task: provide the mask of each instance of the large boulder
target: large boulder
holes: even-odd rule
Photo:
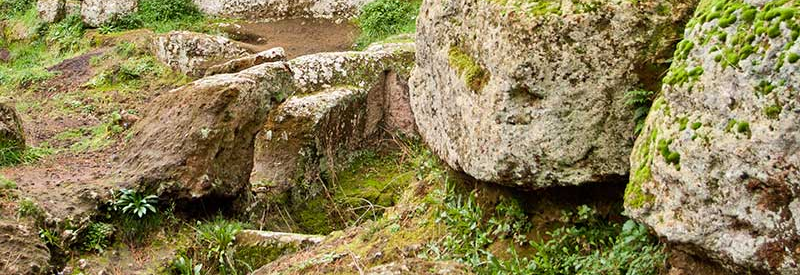
[[[185,31],[174,31],[155,38],[154,44],[155,54],[158,59],[176,70],[191,76],[203,76],[208,68],[225,62],[232,59],[245,57],[251,52],[242,45],[225,37]]]
[[[66,0],[37,0],[37,9],[39,18],[43,21],[47,23],[53,23],[59,21],[65,17],[66,13]]]
[[[190,199],[206,197],[233,198],[248,190],[250,174],[252,170],[255,134],[260,131],[273,104],[291,93],[292,76],[284,63],[268,63],[234,74],[218,75],[202,79],[164,94],[154,101],[151,108],[132,130],[133,134],[122,157],[119,177],[123,185],[135,186],[172,199]]]
[[[356,16],[362,6],[374,0],[239,0],[229,1],[207,0],[193,0],[199,9],[207,14],[245,19],[278,19],[298,17],[310,18],[343,19],[350,18]]]
[[[13,106],[7,103],[0,103],[0,148],[11,148],[14,150],[24,150],[26,145],[25,141],[25,137],[22,125],[22,121]]]
[[[123,17],[136,11],[138,4],[138,0],[82,0],[81,5],[81,15],[85,24],[91,27],[97,27],[111,22],[116,19]]]
[[[35,229],[28,226],[13,222],[0,220],[0,258],[0,272],[3,274],[16,274],[25,275],[48,274],[49,270],[49,266],[50,254],[48,249],[38,236],[38,232]]]
[[[529,5],[529,1],[430,0],[423,3],[417,25],[417,66],[412,76],[411,100],[420,133],[431,148],[451,166],[481,180],[530,189],[615,180],[627,174],[634,127],[633,111],[625,105],[624,92],[639,89],[652,89],[658,75],[666,69],[664,65],[685,20],[691,15],[694,1],[550,1]]]
[[[800,191],[800,82],[798,31],[797,1],[720,1],[702,0],[696,15],[687,27],[685,40],[678,45],[672,67],[664,79],[663,96],[654,102],[643,133],[636,143],[631,159],[632,176],[626,194],[626,209],[629,214],[653,228],[658,235],[686,250],[707,258],[715,259],[738,270],[787,274],[800,274],[800,201],[797,196]]]

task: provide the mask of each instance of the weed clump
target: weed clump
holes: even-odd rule
[[[160,33],[180,29],[185,29],[198,30],[203,28],[202,23],[205,18],[202,13],[191,0],[174,0],[170,1],[152,0],[143,0],[138,2],[138,7],[136,12],[132,14],[118,19],[100,27],[100,33],[107,33],[142,28],[151,29]]]

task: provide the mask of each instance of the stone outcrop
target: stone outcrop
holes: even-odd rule
[[[257,19],[265,20],[269,19],[298,18],[296,17],[309,18],[344,19],[355,17],[362,6],[374,0],[239,0],[229,1],[207,0],[193,0],[199,9],[207,14],[245,19]]]
[[[634,127],[633,111],[625,105],[625,91],[652,87],[664,67],[682,24],[692,13],[692,1],[549,1],[533,6],[520,5],[525,1],[434,0],[424,2],[417,25],[417,66],[412,76],[411,102],[422,137],[435,152],[452,167],[480,180],[530,189],[616,180],[627,174]]]
[[[0,220],[0,258],[0,273],[5,274],[36,275],[49,273],[49,264],[50,254],[48,249],[45,245],[39,238],[38,233],[34,228],[13,222]]]
[[[59,21],[65,17],[66,11],[66,0],[38,0],[37,3],[37,9],[39,18],[46,23],[53,23]]]
[[[203,76],[207,68],[214,66],[232,59],[246,57],[250,52],[244,47],[237,42],[224,37],[185,31],[175,31],[156,37],[154,44],[155,54],[158,59],[176,70],[191,76]]]
[[[133,134],[123,155],[119,175],[123,185],[132,185],[144,189],[155,190],[157,194],[179,199],[214,197],[233,198],[248,190],[253,161],[254,138],[265,122],[268,111],[282,98],[292,93],[291,84],[292,76],[283,63],[270,63],[257,66],[236,74],[218,75],[199,80],[169,92],[156,99],[148,113],[132,128]]]
[[[264,127],[257,137],[255,147],[255,162],[251,180],[255,185],[259,204],[252,209],[271,208],[270,203],[277,198],[284,202],[281,207],[292,213],[310,211],[324,213],[323,205],[301,203],[319,198],[323,193],[322,181],[325,173],[329,174],[346,166],[348,160],[359,151],[378,144],[387,132],[414,135],[416,131],[408,100],[407,78],[413,65],[413,44],[406,44],[404,48],[387,51],[327,53],[304,56],[287,63],[294,76],[296,94],[271,112]],[[299,227],[301,231],[317,233],[317,229],[298,218],[293,228]],[[249,211],[261,215],[262,211]]]
[[[210,67],[205,72],[205,76],[209,76],[217,74],[235,73],[249,68],[258,65],[265,63],[279,61],[283,61],[287,58],[284,49],[279,47],[271,49],[254,54],[239,58],[234,59],[221,64]]]
[[[81,15],[85,24],[91,27],[98,27],[104,24],[109,23],[118,18],[123,17],[136,11],[138,4],[138,0],[82,0],[81,5]]]
[[[287,62],[266,63],[235,74],[224,74],[207,77],[170,92],[158,98],[151,109],[132,129],[133,134],[123,155],[117,180],[126,185],[151,190],[171,198],[234,197],[249,189],[250,175],[253,170],[254,148],[266,146],[287,134],[274,132],[268,140],[263,129],[269,112],[280,102],[314,94],[321,91],[335,91],[334,87],[346,87],[342,90],[360,91],[362,99],[367,97],[366,91],[383,88],[388,74],[409,75],[413,58],[413,51],[394,51],[331,53],[306,56]],[[276,161],[285,161],[296,159],[295,147],[285,148],[278,146],[264,154],[295,154]],[[392,117],[375,109],[372,116],[374,128],[383,127],[383,117]],[[315,124],[308,127],[286,128],[295,131],[309,131],[325,126]],[[273,112],[273,118],[291,107],[293,103],[286,103]],[[288,174],[264,172],[265,175],[276,176],[268,180],[283,180]],[[390,106],[384,100],[397,97],[381,97],[375,99],[376,106]],[[303,136],[304,140],[292,141],[306,145],[310,138]],[[340,126],[351,122],[343,120],[338,122]],[[405,125],[384,127],[401,129]],[[341,137],[332,132],[328,138]],[[405,91],[400,88],[392,88],[391,91]],[[256,133],[261,131],[262,135],[256,140]],[[255,159],[262,159],[264,155],[257,155]],[[307,114],[313,117],[322,113]],[[327,137],[315,137],[323,141]],[[369,109],[358,111],[363,114]],[[392,83],[402,83],[401,79]],[[404,121],[398,117],[394,121]],[[258,163],[267,166],[271,164]]]
[[[702,0],[698,11],[687,27],[685,40],[678,45],[671,69],[664,79],[663,96],[654,103],[642,134],[636,143],[631,159],[631,179],[626,194],[626,209],[629,214],[653,228],[657,234],[685,249],[699,255],[719,261],[739,271],[767,272],[777,274],[800,274],[800,202],[797,195],[800,189],[800,98],[798,94],[800,46],[797,42],[797,5],[795,1],[718,1]]]
[[[8,103],[0,103],[0,147],[5,148],[15,148],[19,150],[24,150],[26,145],[25,141],[25,137],[22,125],[22,121],[14,108]]]

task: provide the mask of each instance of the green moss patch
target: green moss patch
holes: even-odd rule
[[[451,47],[449,51],[448,59],[451,67],[454,68],[472,90],[479,93],[489,81],[491,77],[490,73],[478,64],[477,61],[464,51],[457,47]]]

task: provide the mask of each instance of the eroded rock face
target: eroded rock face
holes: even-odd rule
[[[514,7],[522,1],[509,1],[502,7],[495,1],[461,0],[452,1],[434,0],[424,2],[418,22],[417,47],[417,66],[412,76],[411,102],[421,134],[431,148],[451,166],[481,180],[530,189],[608,181],[627,174],[634,127],[631,109],[624,104],[625,91],[648,87],[665,68],[658,68],[671,53],[670,49],[684,20],[692,13],[692,1],[601,1],[547,1],[545,6],[521,10]]]
[[[212,66],[217,65],[231,59],[246,57],[250,52],[238,43],[224,37],[184,31],[174,31],[167,34],[162,35],[156,38],[154,44],[155,52],[158,59],[174,69],[192,76],[203,76],[208,68]]]
[[[19,150],[24,150],[26,145],[25,141],[25,137],[22,125],[22,121],[14,108],[8,103],[0,103],[0,147],[5,148],[13,147]]]
[[[200,10],[206,13],[214,15],[246,19],[278,19],[300,17],[324,18],[328,19],[339,18],[347,19],[356,16],[362,6],[374,0],[239,0],[229,1],[207,0],[193,0]]]
[[[210,67],[205,72],[205,76],[209,76],[217,74],[235,73],[260,64],[278,61],[283,61],[287,58],[283,48],[278,47],[240,58],[234,59],[224,63]]]
[[[687,26],[686,39],[678,45],[671,70],[664,79],[663,97],[655,101],[644,131],[638,140],[631,158],[631,181],[626,192],[626,209],[634,217],[652,227],[657,234],[697,254],[723,262],[736,270],[765,271],[772,273],[797,274],[800,255],[800,201],[797,196],[800,186],[800,110],[798,56],[796,2],[787,1],[715,1],[703,0],[694,19]]]
[[[9,221],[0,221],[0,256],[3,260],[0,260],[0,271],[3,274],[10,274],[31,275],[46,274],[49,270],[49,261],[50,257],[49,250],[39,238],[38,233],[34,228],[13,222]]]
[[[66,0],[38,0],[37,3],[37,9],[39,17],[41,20],[47,23],[53,23],[63,19],[66,13]]]
[[[220,75],[204,78],[172,91],[156,99],[148,113],[133,128],[133,135],[122,157],[120,178],[124,184],[137,186],[142,189],[155,190],[157,194],[177,199],[184,198],[216,197],[233,198],[248,190],[250,174],[252,170],[254,138],[265,122],[268,112],[278,100],[291,93],[291,75],[283,63],[271,63],[258,66],[236,74]]]
[[[134,12],[138,5],[138,0],[82,0],[81,5],[81,15],[85,24],[91,27],[97,27],[110,22],[115,19],[123,17]]]

